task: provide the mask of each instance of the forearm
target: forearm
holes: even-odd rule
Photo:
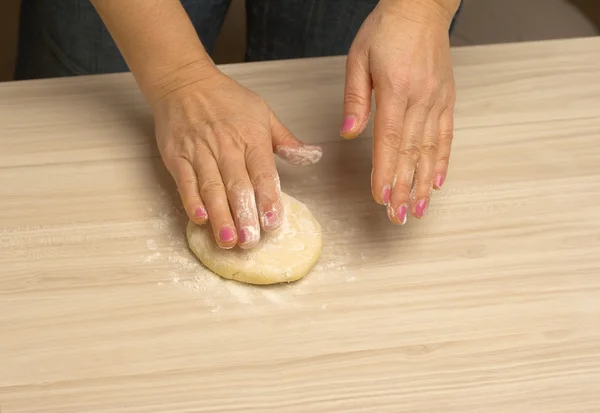
[[[209,75],[216,71],[214,64],[204,49],[188,17],[179,0],[91,0],[111,34],[138,83],[142,92],[151,103],[162,96],[169,93],[185,84]]]

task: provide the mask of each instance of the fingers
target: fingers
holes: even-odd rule
[[[241,248],[251,248],[255,246],[260,239],[260,228],[258,218],[254,189],[250,180],[246,167],[246,160],[242,151],[233,145],[230,147],[224,148],[223,155],[218,157],[218,164],[226,191],[234,222],[237,229],[238,243]]]
[[[354,138],[362,132],[368,123],[371,107],[372,85],[371,76],[365,65],[367,58],[366,54],[350,49],[346,63],[346,75],[344,97],[344,116],[342,125],[340,131],[340,135],[347,139]]]
[[[396,170],[399,147],[402,139],[404,115],[406,108],[406,104],[398,101],[395,97],[381,93],[376,90],[377,110],[375,114],[374,129],[373,166],[372,176],[371,180],[372,194],[376,202],[382,205],[388,205],[390,200]]]
[[[442,114],[439,121],[439,129],[438,133],[439,137],[439,145],[436,158],[436,163],[434,169],[434,182],[433,184],[435,189],[440,189],[443,185],[446,179],[448,170],[454,127],[454,106],[449,106]]]
[[[234,222],[230,211],[227,193],[217,163],[212,154],[209,150],[202,150],[198,149],[193,161],[193,166],[197,174],[200,193],[200,197],[204,200],[215,239],[218,245],[222,248],[228,249],[234,247],[238,240]]]
[[[282,123],[273,112],[270,113],[271,122],[272,146],[273,152],[283,160],[293,165],[311,165],[316,163],[322,158],[322,149],[318,146],[305,144],[294,136]]]
[[[388,215],[392,221],[397,224],[402,224],[406,223],[415,173],[421,154],[421,144],[425,127],[425,120],[429,111],[424,105],[413,105],[407,110],[402,135],[402,139],[399,146],[395,177],[396,181],[392,189],[391,198],[388,210]],[[428,205],[424,205],[425,210]]]
[[[284,216],[283,204],[282,204],[279,178],[272,153],[268,145],[253,145],[246,150],[246,164],[250,179],[254,188],[260,224],[263,230],[267,232],[277,229],[282,223]]]
[[[169,168],[175,180],[187,214],[190,220],[199,225],[206,223],[208,218],[208,214],[200,195],[198,180],[194,169],[188,160],[184,158],[177,158],[175,161],[170,163]]]
[[[414,181],[411,203],[412,214],[418,218],[423,218],[430,202],[431,192],[434,176],[434,170],[437,160],[438,144],[439,122],[440,113],[435,107],[430,111],[425,124],[423,138],[420,151],[420,155]]]

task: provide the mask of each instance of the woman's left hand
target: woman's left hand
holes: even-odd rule
[[[449,27],[460,2],[459,0],[381,0],[369,17],[365,20],[352,45],[347,60],[344,105],[344,119],[340,135],[346,138],[354,138],[364,129],[370,116],[372,91],[374,90],[377,109],[374,121],[373,169],[371,183],[373,197],[379,204],[386,205],[389,218],[396,224],[404,224],[410,211],[415,217],[422,218],[428,207],[432,188],[440,189],[446,177],[453,133],[455,91],[449,40]]]

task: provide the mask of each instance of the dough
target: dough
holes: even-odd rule
[[[210,225],[199,226],[189,221],[187,228],[187,237],[190,248],[203,264],[219,276],[250,284],[258,284],[263,285],[297,281],[306,275],[316,263],[322,252],[322,229],[307,207],[296,199],[286,194],[281,194],[285,212],[285,218],[280,228],[272,232],[261,234],[261,239],[256,247],[249,250],[244,250],[238,247],[228,250],[221,249],[216,243]]]

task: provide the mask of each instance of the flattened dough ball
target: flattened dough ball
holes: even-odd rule
[[[205,266],[221,277],[251,284],[265,285],[296,281],[305,276],[316,263],[322,253],[322,228],[306,206],[294,198],[286,194],[281,194],[285,212],[285,218],[280,228],[270,233],[263,233],[257,246],[249,250],[243,250],[239,247],[229,250],[222,249],[216,244],[210,225],[199,226],[189,221],[187,228],[187,237],[190,248]]]

